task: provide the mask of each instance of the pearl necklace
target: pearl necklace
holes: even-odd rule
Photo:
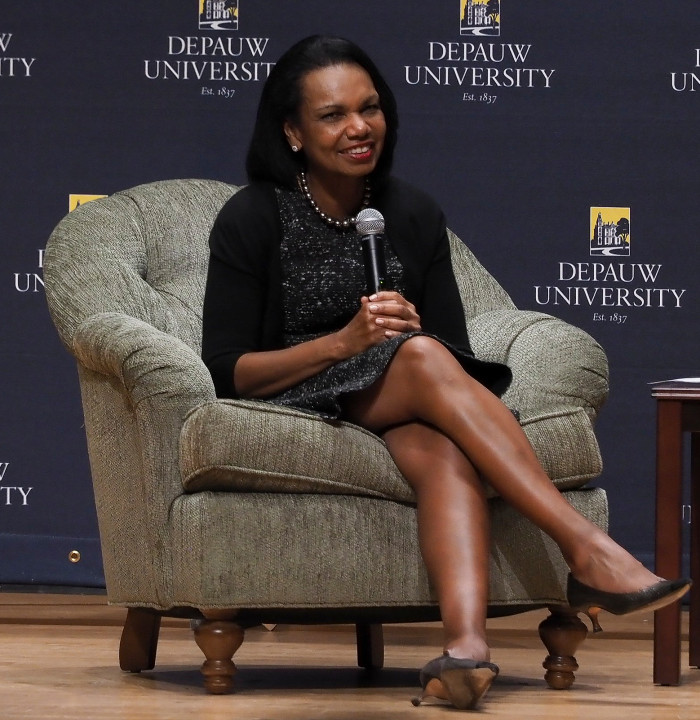
[[[299,185],[305,197],[313,209],[325,223],[332,227],[340,229],[347,229],[355,224],[356,216],[349,217],[343,220],[334,219],[322,211],[314,200],[309,189],[305,173],[301,171],[299,177]],[[366,178],[365,183],[363,199],[361,205],[361,210],[369,206],[371,191],[369,178]]]

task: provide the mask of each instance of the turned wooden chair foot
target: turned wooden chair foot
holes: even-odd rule
[[[542,666],[546,669],[545,679],[549,687],[557,690],[570,688],[575,678],[574,672],[579,668],[575,658],[576,650],[586,637],[588,632],[586,625],[579,619],[577,613],[566,607],[554,606],[549,608],[551,615],[539,624],[539,633],[542,640],[549,653]]]
[[[121,637],[119,652],[120,666],[122,670],[137,673],[143,670],[151,670],[155,665],[156,654],[161,621],[161,615],[148,609],[140,608],[129,608]]]
[[[231,659],[244,640],[244,632],[241,626],[231,620],[206,618],[195,629],[195,641],[204,654],[206,659],[201,668],[204,679],[204,686],[207,692],[214,694],[223,694],[233,691],[233,678],[237,668]]]
[[[377,670],[383,668],[384,664],[384,647],[383,628],[381,624],[359,623],[356,626],[357,648],[357,658],[358,666],[367,670]]]

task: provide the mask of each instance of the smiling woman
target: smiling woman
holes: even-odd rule
[[[460,708],[474,708],[499,671],[491,661],[485,630],[488,595],[489,520],[484,479],[509,503],[557,542],[571,571],[568,600],[573,609],[595,615],[600,607],[618,613],[664,605],[686,593],[688,581],[661,581],[570,505],[546,476],[514,415],[499,398],[512,380],[508,366],[475,358],[470,346],[462,304],[452,269],[445,217],[431,197],[390,176],[398,122],[393,95],[372,61],[356,45],[338,38],[312,37],[299,42],[279,60],[264,86],[247,162],[250,185],[233,196],[222,209],[213,227],[203,320],[203,354],[220,397],[253,398],[356,424],[382,437],[396,465],[415,491],[421,552],[438,599],[445,632],[443,654],[423,667],[423,699],[439,697]],[[361,245],[354,228],[356,213],[370,202],[385,218],[384,252],[391,289],[367,295]]]
[[[304,151],[307,167],[305,174],[309,189],[319,207],[332,217],[344,217],[352,214],[364,196],[364,184],[358,184],[356,179],[367,177],[375,168],[383,150],[386,126],[378,94],[368,73],[357,65],[342,64],[319,69],[308,73],[302,82],[302,102],[297,114],[285,122],[284,131],[290,146]]]

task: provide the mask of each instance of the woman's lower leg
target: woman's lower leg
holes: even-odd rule
[[[456,657],[489,661],[490,653],[486,639],[486,613],[488,600],[489,538],[489,517],[483,483],[469,462],[450,440],[434,429],[420,424],[411,424],[392,429],[383,436],[399,468],[415,490],[417,500],[419,543],[430,581],[438,597],[445,635],[444,650]]]

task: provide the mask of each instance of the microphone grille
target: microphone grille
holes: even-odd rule
[[[379,234],[383,233],[385,226],[384,216],[376,209],[367,207],[360,211],[356,217],[355,224],[358,233],[362,235],[373,234]]]

